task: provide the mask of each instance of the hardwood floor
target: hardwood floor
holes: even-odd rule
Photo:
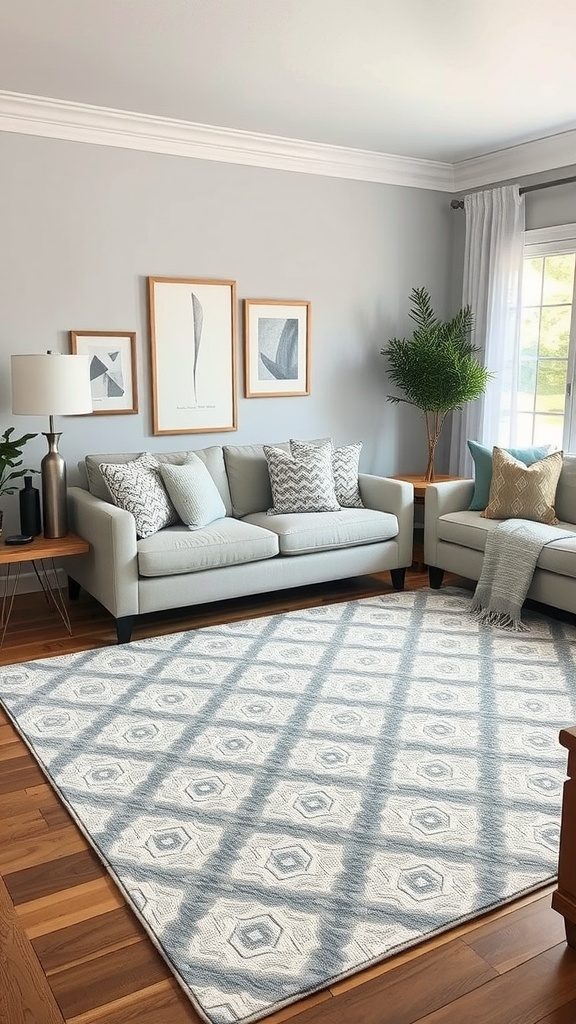
[[[4,713],[0,710],[0,1024],[200,1024],[200,1019],[55,794]],[[266,1019],[267,1024],[295,1018],[295,1024],[576,1024],[576,952],[565,945],[563,919],[550,908],[551,887],[458,928],[339,983]],[[116,643],[113,619],[85,594],[70,606],[74,635],[69,637],[40,594],[17,598],[0,660],[3,665]],[[345,600],[390,590],[389,577],[385,576],[309,588],[265,598],[222,603],[199,610],[145,617],[133,631],[136,638],[335,600]],[[427,584],[425,573],[409,572],[406,586],[416,589]],[[463,583],[453,576],[445,582]]]

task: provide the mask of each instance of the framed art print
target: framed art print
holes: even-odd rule
[[[109,331],[83,331],[70,331],[70,349],[73,354],[89,355],[90,380],[93,408],[92,415],[117,414],[133,414],[138,412],[138,402],[136,356],[136,332]]]
[[[301,396],[310,394],[310,325],[311,305],[309,301],[246,299],[244,304],[245,322],[245,398],[264,397]]]
[[[218,280],[161,278],[149,277],[149,293],[153,418],[154,435],[236,430],[236,285],[234,281]]]

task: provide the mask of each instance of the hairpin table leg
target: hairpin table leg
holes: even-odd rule
[[[6,567],[6,572],[3,576],[2,598],[0,616],[0,626],[1,630],[0,639],[0,648],[2,647],[12,610],[21,570],[21,562],[16,562],[15,574],[11,578],[11,565],[9,562]]]
[[[48,601],[59,614],[67,629],[70,635],[72,634],[72,629],[68,611],[66,607],[62,590],[58,576],[57,568],[53,558],[45,559],[41,558],[33,561],[34,569],[43,589]]]

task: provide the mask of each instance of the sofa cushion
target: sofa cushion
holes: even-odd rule
[[[488,520],[475,511],[466,511],[445,514],[437,520],[437,533],[439,540],[477,551],[484,551],[488,534],[499,526],[501,521],[497,520]],[[564,538],[544,546],[537,562],[537,567],[562,575],[576,577],[576,525],[568,522],[559,521],[557,525],[558,532],[566,530],[573,532],[574,539]]]
[[[182,522],[191,529],[201,528],[216,520],[221,519],[226,516],[226,509],[215,483],[203,461],[191,452],[183,465],[176,465],[165,463],[160,463],[160,473],[169,496]]]
[[[115,505],[134,515],[137,536],[143,538],[155,533],[165,527],[177,522],[178,515],[161,480],[159,464],[156,458],[147,452],[135,460],[121,464],[100,464],[100,471],[109,488]]]
[[[488,533],[500,525],[500,520],[488,520],[481,516],[480,511],[467,511],[449,513],[441,516],[437,522],[437,534],[439,539],[478,551],[484,551]]]
[[[198,530],[190,531],[184,524],[165,529],[154,535],[138,541],[138,569],[141,576],[156,577],[194,572],[271,558],[278,554],[278,539],[271,531],[226,516]]]
[[[563,522],[576,523],[576,454],[569,453],[564,455],[562,470],[559,479],[556,494],[555,503],[556,513],[559,519]]]
[[[563,452],[555,452],[536,462],[528,467],[502,449],[495,447],[493,451],[493,471],[490,489],[490,500],[482,515],[490,519],[520,518],[553,525],[558,522],[554,506],[555,497],[558,481],[562,467]]]
[[[143,453],[111,453],[113,454],[90,455],[85,458],[84,465],[90,493],[106,501],[111,501],[111,495],[106,483],[99,469],[100,463],[117,464],[123,464],[139,457]],[[215,482],[226,508],[226,512],[229,516],[232,512],[232,505],[223,455],[223,449],[219,446],[211,446],[203,449],[195,449],[193,453],[203,461]],[[190,454],[190,450],[165,453],[154,453],[156,459],[161,463],[180,465],[186,462]]]
[[[265,445],[264,452],[267,461],[272,492],[273,506],[268,510],[270,515],[298,513],[308,513],[339,510],[339,505],[335,494],[332,464],[332,443],[328,442],[321,445],[291,442],[291,453]]]
[[[268,467],[262,444],[237,446],[227,445],[222,448],[231,497],[233,515],[240,519],[254,512],[266,511],[272,505],[272,494]],[[281,442],[273,446],[287,452],[291,450],[288,442]]]
[[[341,509],[337,512],[325,512],[294,514],[284,514],[271,517],[264,513],[254,513],[243,520],[256,526],[264,527],[277,533],[281,555],[297,555],[316,551],[333,549],[385,541],[398,535],[398,522],[396,516],[392,514],[363,508],[364,509]]]
[[[493,469],[493,446],[487,446],[473,440],[468,440],[467,444],[474,463],[474,491],[469,510],[483,511],[489,501],[489,495]],[[550,445],[546,445],[538,447],[514,448],[503,448],[507,453],[528,466],[545,457],[550,451]]]

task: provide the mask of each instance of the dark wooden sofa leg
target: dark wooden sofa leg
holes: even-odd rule
[[[70,600],[76,600],[79,598],[80,590],[80,584],[75,580],[72,577],[68,576],[68,596]]]
[[[440,589],[443,580],[444,574],[444,570],[438,567],[429,566],[429,584],[432,589]]]
[[[398,591],[402,591],[404,589],[405,581],[406,568],[398,568],[394,569],[391,569],[390,572],[392,584],[394,589]]]
[[[116,620],[117,640],[118,644],[122,644],[130,642],[134,620],[133,614],[128,616],[118,617]]]
[[[567,779],[564,784],[562,806],[558,870],[558,886],[552,897],[552,907],[565,918],[566,939],[569,946],[576,949],[576,728],[560,730],[560,742],[568,751]]]

